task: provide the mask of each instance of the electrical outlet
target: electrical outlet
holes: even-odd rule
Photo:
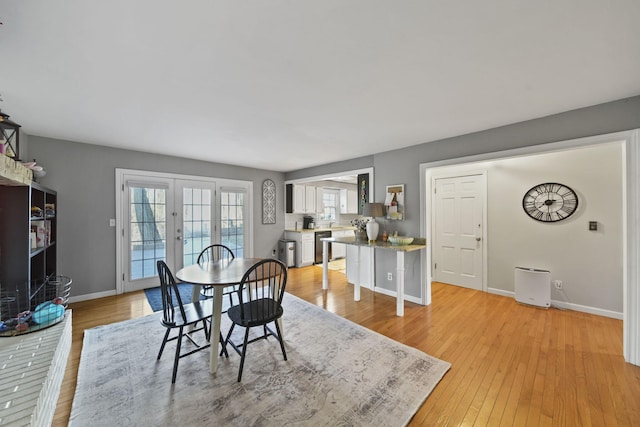
[[[393,280],[393,276],[391,272],[388,272],[387,279],[388,281],[392,281]]]
[[[276,256],[276,249],[273,249],[272,252],[272,256]]]
[[[555,288],[558,289],[562,289],[563,287],[563,282],[560,280],[555,280],[554,283]]]

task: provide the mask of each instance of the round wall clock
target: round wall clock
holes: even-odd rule
[[[522,203],[523,208],[530,217],[541,222],[556,222],[567,218],[575,212],[578,206],[578,198],[576,193],[569,187],[565,185],[557,183],[544,183],[535,186],[525,193]]]

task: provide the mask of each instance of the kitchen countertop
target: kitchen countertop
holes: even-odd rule
[[[386,249],[405,252],[409,252],[426,248],[426,238],[415,238],[411,245],[395,245],[388,242],[379,241],[371,242],[366,240],[360,241],[355,239],[355,237],[332,237],[330,238],[324,238],[320,240],[329,242],[342,243],[350,245]]]
[[[292,232],[307,233],[311,233],[327,231],[334,231],[351,230],[355,230],[355,226],[334,226],[332,227],[323,227],[311,229],[285,229],[285,231]]]

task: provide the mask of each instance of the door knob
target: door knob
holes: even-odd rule
[[[481,237],[476,237],[476,241],[479,241],[477,242],[481,241]]]

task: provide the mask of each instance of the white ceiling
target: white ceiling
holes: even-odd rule
[[[188,1],[148,0],[36,0],[20,1],[0,0],[0,93],[4,101],[0,106],[30,134],[280,171],[290,171],[468,133],[640,94],[640,0],[489,0],[485,1],[293,0],[198,0]]]

